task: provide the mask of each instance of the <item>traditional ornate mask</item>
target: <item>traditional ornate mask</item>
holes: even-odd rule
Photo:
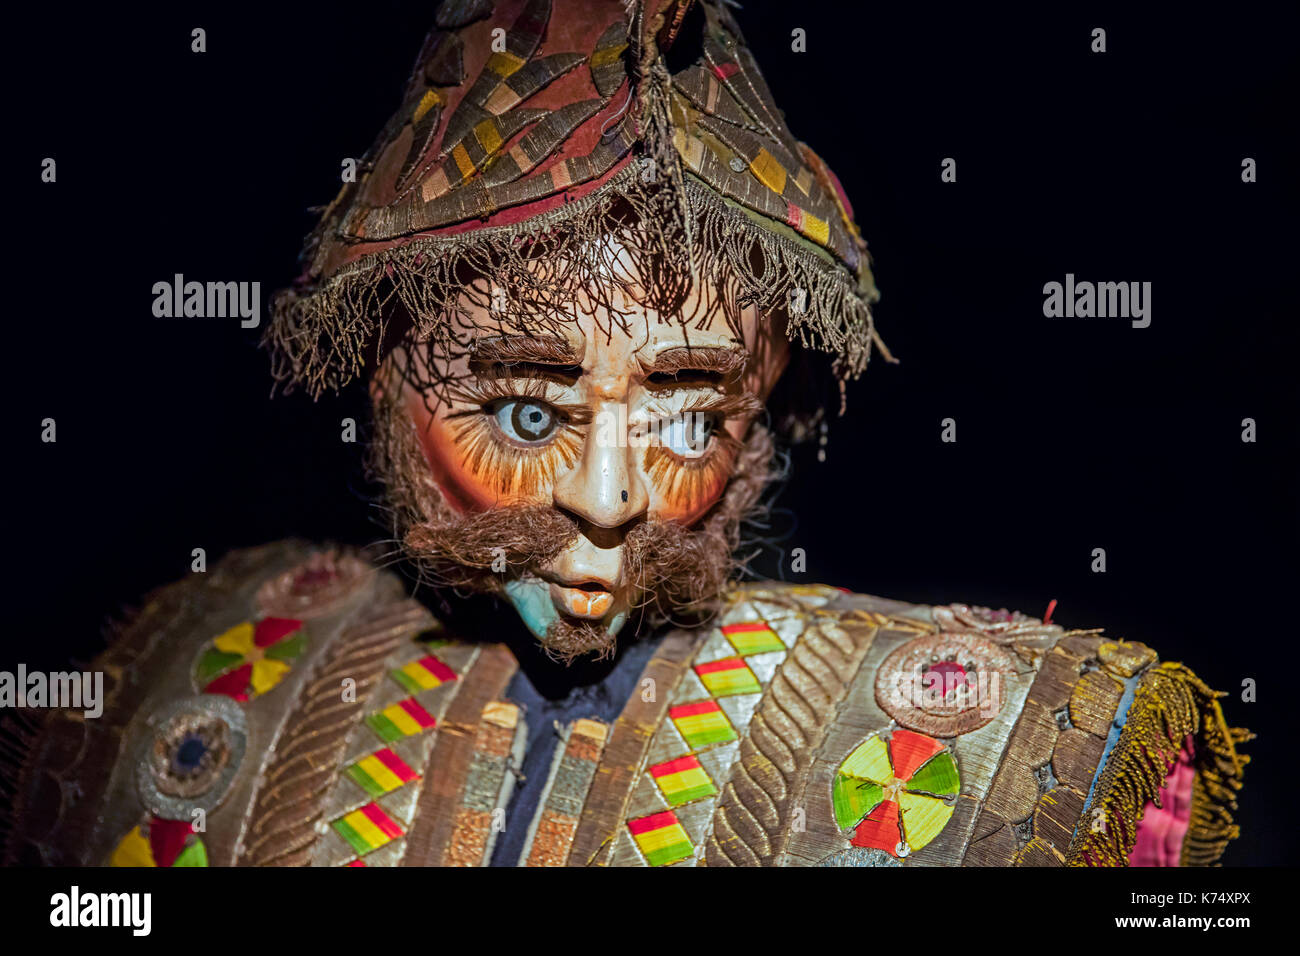
[[[657,620],[708,605],[731,573],[741,519],[754,507],[771,467],[773,440],[757,416],[789,357],[790,341],[829,354],[840,385],[864,371],[875,338],[869,306],[876,296],[863,243],[836,179],[814,153],[791,136],[724,3],[592,0],[446,0],[418,59],[401,106],[308,241],[298,285],[278,297],[269,336],[279,380],[318,393],[369,371],[379,428],[375,459],[389,489],[402,540],[434,582],[507,595],[532,631],[559,657],[610,650],[622,624],[642,608]]]

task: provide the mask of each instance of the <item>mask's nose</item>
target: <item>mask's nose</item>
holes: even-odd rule
[[[597,529],[615,530],[644,515],[649,506],[649,495],[633,457],[644,449],[630,447],[625,411],[620,417],[618,404],[610,402],[597,407],[578,465],[559,480],[554,487],[554,503]]]

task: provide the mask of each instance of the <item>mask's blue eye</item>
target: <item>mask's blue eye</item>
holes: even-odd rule
[[[499,427],[508,438],[523,444],[542,444],[549,440],[558,426],[558,417],[553,407],[541,400],[528,398],[509,398],[496,401],[488,408]]]
[[[701,458],[709,447],[710,441],[719,424],[718,418],[707,413],[695,412],[683,412],[663,422],[660,429],[660,442],[675,454],[683,458]]]

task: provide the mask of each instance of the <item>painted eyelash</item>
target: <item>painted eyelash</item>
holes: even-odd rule
[[[482,486],[491,488],[499,498],[528,497],[556,479],[561,470],[572,467],[579,459],[583,433],[581,427],[591,420],[589,410],[583,405],[564,401],[552,395],[557,387],[545,377],[475,376],[457,383],[452,394],[453,400],[473,407],[448,413],[447,419],[464,466]],[[545,403],[557,411],[557,430],[550,441],[531,448],[512,443],[499,434],[486,407],[503,399],[530,399]]]
[[[645,465],[646,473],[659,491],[673,505],[673,510],[688,513],[696,511],[714,496],[729,478],[742,443],[720,426],[713,433],[710,448],[699,458],[685,459],[662,445],[651,445],[646,450]]]
[[[579,459],[583,432],[570,425],[561,423],[551,441],[533,448],[527,448],[509,443],[495,432],[494,427],[485,414],[464,415],[453,426],[453,439],[462,457],[463,465],[481,485],[492,488],[499,497],[528,497],[556,479],[561,470],[572,467]]]
[[[662,444],[652,444],[647,449],[645,461],[646,473],[659,491],[672,505],[674,510],[689,513],[699,510],[726,485],[742,443],[723,428],[726,419],[758,413],[762,407],[761,401],[750,393],[736,394],[716,394],[693,401],[687,400],[679,410],[662,405],[656,410],[661,418],[671,418],[676,416],[708,414],[717,415],[721,420],[712,432],[709,447],[701,456],[690,458],[681,456]]]

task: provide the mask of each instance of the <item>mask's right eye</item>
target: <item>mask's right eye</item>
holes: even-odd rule
[[[535,398],[514,397],[496,400],[487,407],[497,426],[508,439],[523,445],[542,445],[550,440],[559,424],[559,416],[555,408],[548,403]]]

